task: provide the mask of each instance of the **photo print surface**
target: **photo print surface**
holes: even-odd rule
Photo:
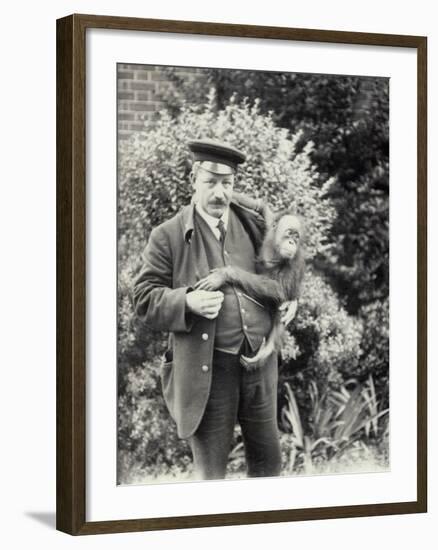
[[[117,64],[118,261],[118,484],[127,485],[225,479],[374,472],[389,470],[389,79],[380,77],[121,64]]]

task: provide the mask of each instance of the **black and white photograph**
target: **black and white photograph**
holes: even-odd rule
[[[390,470],[389,271],[389,78],[381,77],[170,66],[117,63],[117,388],[117,484],[128,485],[287,476],[337,475]]]

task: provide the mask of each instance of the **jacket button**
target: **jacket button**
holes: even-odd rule
[[[203,372],[208,372],[209,368],[208,365],[204,365],[201,367]]]
[[[202,339],[205,341],[208,340],[209,337],[207,333],[203,333],[202,335]]]

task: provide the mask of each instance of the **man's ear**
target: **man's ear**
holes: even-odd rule
[[[197,191],[196,181],[196,177],[192,170],[189,175],[190,182],[193,192],[196,193]]]

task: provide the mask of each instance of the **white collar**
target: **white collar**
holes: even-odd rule
[[[200,205],[199,203],[195,203],[195,209],[199,214],[207,223],[214,231],[214,232],[219,231],[217,227],[219,220],[223,221],[225,229],[227,229],[228,220],[229,214],[229,207],[227,207],[224,213],[221,218],[217,218],[208,214]]]

